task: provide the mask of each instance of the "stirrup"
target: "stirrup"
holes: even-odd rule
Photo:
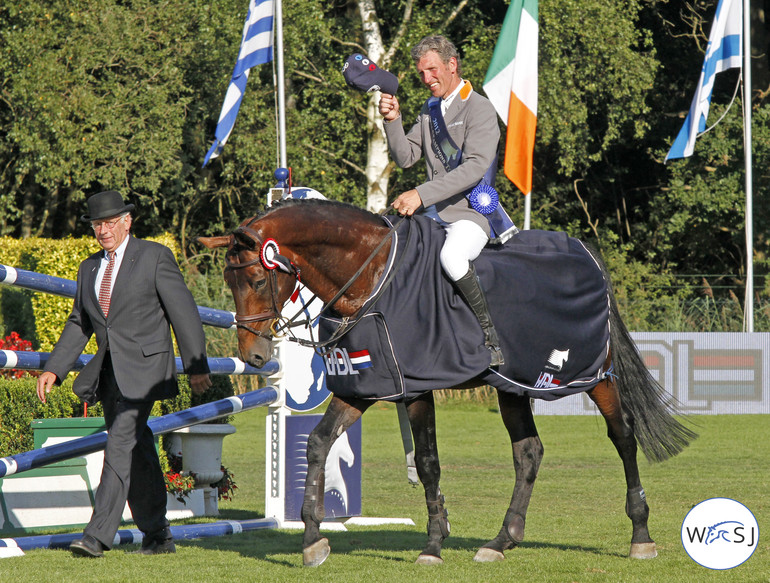
[[[504,365],[505,361],[500,347],[497,345],[491,344],[486,344],[486,346],[490,352],[491,356],[490,367],[499,367]]]

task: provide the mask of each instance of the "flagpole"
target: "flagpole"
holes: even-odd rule
[[[525,202],[525,206],[524,221],[523,230],[530,230],[531,206],[531,192],[524,196]]]
[[[283,47],[282,5],[282,0],[275,0],[276,61],[277,71],[278,118],[279,148],[279,166],[287,169],[286,138],[285,109],[284,72]]]
[[[751,114],[752,97],[751,92],[751,59],[750,26],[750,0],[743,0],[743,90],[744,138],[745,166],[745,207],[746,265],[746,278],[744,320],[744,332],[754,332],[753,283],[753,212],[752,147]]]

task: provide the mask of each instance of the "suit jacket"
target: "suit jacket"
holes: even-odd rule
[[[488,221],[485,217],[471,208],[466,197],[470,190],[477,185],[496,158],[500,134],[496,112],[489,100],[472,90],[468,82],[450,105],[444,117],[448,131],[456,145],[462,149],[462,161],[454,170],[447,172],[441,162],[434,154],[431,147],[430,116],[426,100],[414,126],[406,134],[400,119],[384,123],[384,127],[392,157],[399,167],[409,168],[424,156],[429,181],[416,187],[425,207],[435,204],[440,218],[448,223],[462,219],[471,220],[483,228],[486,233],[490,233]]]
[[[108,349],[118,387],[125,398],[132,400],[159,400],[175,396],[178,392],[175,359],[169,324],[173,327],[183,364],[188,373],[208,373],[204,334],[197,307],[170,250],[162,245],[129,237],[124,256],[115,280],[108,317],[103,316],[94,287],[103,251],[93,254],[80,264],[77,279],[77,289],[72,311],[44,370],[54,372],[61,383],[71,369],[92,335],[96,335],[98,352],[80,373],[72,386],[74,391],[83,401],[94,403],[98,398],[99,374]]]

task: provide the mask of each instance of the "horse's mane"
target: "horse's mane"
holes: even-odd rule
[[[262,218],[279,210],[295,207],[317,207],[316,211],[325,213],[330,211],[335,217],[343,209],[359,216],[361,221],[364,221],[381,226],[384,223],[379,215],[350,204],[338,201],[322,199],[298,199],[289,198],[276,201],[269,207],[265,207],[254,219],[257,220]]]

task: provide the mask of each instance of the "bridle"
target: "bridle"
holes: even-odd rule
[[[266,267],[259,251],[254,251],[258,254],[257,258],[241,263],[233,263],[227,256],[225,270],[235,270],[250,267],[257,264],[261,264],[267,272],[267,280],[269,288],[271,306],[269,310],[255,314],[241,315],[236,312],[234,319],[237,328],[241,328],[259,337],[269,340],[283,335],[278,328],[282,321],[281,309],[278,305],[276,295],[278,290],[276,269]],[[257,233],[247,225],[239,227],[234,233],[243,233],[251,239],[261,248],[263,242]],[[284,257],[280,257],[282,267],[295,277],[295,284],[300,281],[300,269]],[[272,320],[269,328],[270,334],[257,330],[248,324]]]
[[[238,269],[260,264],[269,272],[268,280],[270,288],[271,308],[267,311],[256,314],[243,316],[236,313],[235,318],[236,327],[241,328],[259,337],[271,340],[275,337],[285,336],[280,329],[288,329],[300,323],[293,323],[302,311],[292,318],[284,318],[276,300],[277,283],[276,268],[266,268],[260,252],[258,258],[242,263],[233,263],[226,258],[226,269]],[[321,313],[335,304],[358,278],[395,233],[395,226],[391,226],[388,232],[349,280],[322,309]],[[301,345],[316,348],[335,343],[360,321],[362,313],[352,320],[347,319],[327,341],[307,341],[297,338],[289,338]],[[286,258],[275,254],[274,258],[282,270],[295,276],[295,283],[301,283],[300,269]],[[258,219],[254,218],[248,225],[238,227],[233,234],[244,234],[258,246],[262,248],[263,242],[259,234],[248,226]],[[405,254],[402,254],[395,269],[391,272],[375,297],[368,302],[367,313],[389,285],[403,260]],[[270,325],[270,334],[262,333],[247,324],[273,319]],[[412,239],[411,221],[407,221],[409,226],[407,242]],[[315,294],[310,301],[317,299]],[[299,294],[297,289],[293,296]]]

